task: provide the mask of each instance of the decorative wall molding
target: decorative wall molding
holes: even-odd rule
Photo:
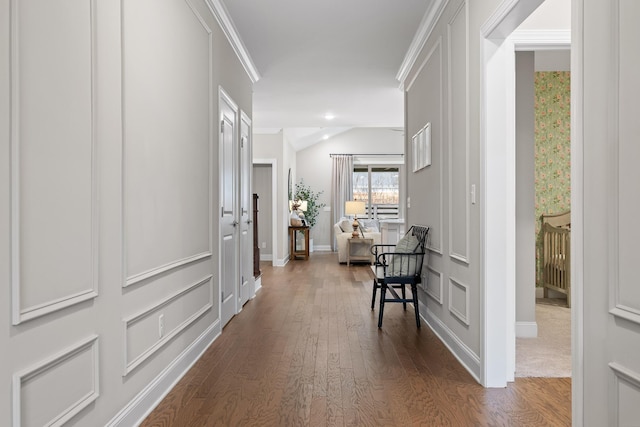
[[[621,301],[622,286],[636,287],[636,284],[623,283],[622,277],[621,252],[621,245],[620,236],[625,234],[620,231],[636,225],[632,223],[621,224],[621,201],[628,197],[634,197],[636,194],[629,194],[628,183],[631,177],[622,178],[620,170],[624,155],[621,159],[621,144],[635,144],[635,140],[630,143],[620,131],[626,121],[622,119],[620,102],[622,86],[624,77],[630,78],[634,71],[626,72],[621,67],[620,47],[621,43],[621,34],[625,28],[620,17],[620,0],[614,0],[612,4],[612,18],[615,31],[611,38],[611,56],[608,60],[611,78],[609,83],[610,87],[609,107],[610,115],[609,154],[609,165],[607,169],[608,203],[609,208],[607,226],[609,230],[609,254],[608,265],[611,266],[609,276],[610,314],[640,325],[640,307],[633,307]],[[622,187],[626,186],[626,193],[621,195]],[[625,180],[621,186],[621,179]]]
[[[450,0],[435,0],[427,10],[420,24],[405,56],[398,72],[396,78],[400,83],[400,89],[405,91],[405,81],[418,58],[423,49],[426,42],[429,38],[448,3]]]
[[[458,280],[450,276],[449,279],[449,310],[455,317],[468,326],[470,325],[469,317],[470,297],[468,289],[468,286],[462,283]],[[453,303],[454,299],[453,297],[453,293],[455,289],[459,289],[464,293],[465,305],[464,307],[455,307]]]
[[[545,1],[543,0],[504,0],[493,13],[485,22],[480,29],[482,37],[489,39],[503,39],[511,33],[538,7]]]
[[[213,276],[208,274],[208,276],[188,286],[175,294],[139,313],[123,320],[123,337],[124,341],[123,349],[124,371],[123,376],[126,376],[137,367],[154,354],[176,336],[183,332],[187,328],[213,307],[213,295],[211,283]],[[164,335],[148,348],[131,360],[128,357],[128,349],[127,342],[129,328],[138,321],[144,318],[186,295],[190,292],[204,285],[209,286],[209,298],[202,307],[190,315],[182,322],[172,330]]]
[[[469,90],[469,8],[468,1],[464,0],[459,6],[447,24],[447,70],[448,76],[447,80],[448,102],[448,131],[449,141],[448,148],[449,218],[449,257],[469,265],[470,241],[470,202],[467,190],[470,189],[469,170],[469,107],[470,103]],[[464,199],[465,210],[464,227],[454,226],[452,213],[454,209],[453,205],[454,191],[452,187],[454,176],[453,147],[455,142],[453,138],[454,131],[453,120],[454,115],[453,96],[454,85],[452,73],[453,66],[452,39],[452,27],[462,12],[464,12],[464,39],[465,43],[464,52],[464,96],[465,100],[464,113],[464,123],[465,127],[464,144],[465,159],[464,170],[464,187],[462,195]],[[459,253],[455,251],[453,238],[455,231],[464,229],[465,237],[465,244],[464,253]],[[460,171],[456,170],[456,177]]]
[[[438,271],[431,266],[427,265],[427,277],[432,277],[436,276],[438,279],[438,285],[434,287],[439,290],[437,293],[433,292],[431,280],[427,279],[425,283],[424,289],[427,295],[429,296],[442,306],[443,302],[442,295],[443,297],[444,284],[443,277],[442,273]]]
[[[200,358],[207,349],[221,334],[221,327],[218,319],[212,324],[153,380],[112,419],[107,423],[105,427],[128,427],[140,424],[173,388],[178,382]]]
[[[125,281],[124,287],[126,287],[145,280],[153,277],[188,265],[204,259],[212,257],[212,252],[208,251],[178,260],[169,263],[129,277]]]
[[[91,386],[88,390],[72,390],[79,395],[77,400],[66,408],[61,408],[54,418],[47,421],[46,426],[62,426],[99,397],[99,364],[98,335],[92,335],[71,347],[32,366],[13,375],[13,427],[19,427],[25,423],[22,419],[23,403],[22,394],[24,384],[34,380],[44,374],[50,374],[56,369],[64,365],[78,360],[79,356],[86,352],[91,359],[91,372],[83,372],[77,371],[73,374],[79,376],[84,374],[88,375]],[[27,408],[27,410],[37,411],[37,408]],[[55,402],[55,395],[50,399]],[[49,390],[54,394],[54,390]]]
[[[613,383],[611,399],[610,418],[609,424],[613,426],[620,426],[633,425],[637,419],[637,409],[629,407],[640,397],[640,374],[616,362],[610,362],[609,366],[613,372]],[[634,413],[622,413],[626,410]],[[626,391],[621,387],[626,386]],[[630,395],[635,394],[636,396]]]
[[[431,138],[431,151],[437,146],[439,154],[437,161],[439,165],[440,174],[439,178],[440,182],[440,199],[439,203],[440,209],[440,224],[442,232],[442,223],[444,216],[444,179],[443,154],[444,150],[443,143],[443,135],[444,105],[443,77],[442,46],[442,37],[439,37],[429,51],[424,60],[420,65],[411,80],[408,84],[406,90],[409,91],[424,68],[433,57],[439,59],[439,78],[440,82],[439,86],[440,90],[439,95],[440,115],[440,119],[436,124],[440,130],[440,138],[437,139]],[[437,246],[432,245],[432,239],[429,239],[427,249],[438,254],[443,254],[443,240],[442,233],[440,231],[439,240]]]
[[[208,161],[209,176],[208,181],[209,185],[208,220],[208,247],[206,251],[189,255],[131,275],[127,275],[128,271],[127,255],[129,251],[127,243],[126,227],[127,219],[126,185],[127,181],[126,167],[127,163],[126,152],[127,134],[126,125],[127,121],[126,106],[125,50],[122,49],[121,57],[122,65],[122,86],[121,93],[123,133],[122,140],[122,163],[124,172],[122,198],[121,202],[123,223],[122,231],[123,253],[123,271],[124,277],[122,283],[123,288],[139,283],[154,277],[189,265],[204,259],[209,258],[213,255],[213,189],[211,184],[213,175],[212,161]],[[212,31],[201,15],[189,0],[184,1],[206,34],[208,47],[208,79],[209,107],[210,111],[214,112],[214,99],[215,93],[213,85],[213,48]],[[214,114],[210,114],[208,134],[208,149],[210,155],[214,148],[213,129],[217,129],[217,121]],[[125,38],[124,23],[121,27],[121,37],[124,44]],[[125,9],[125,0],[121,0],[121,8]]]
[[[21,140],[21,91],[20,78],[21,74],[20,59],[20,0],[12,0],[9,8],[11,12],[10,21],[11,34],[10,55],[10,91],[11,95],[10,114],[11,131],[10,138],[11,165],[10,186],[10,210],[11,214],[10,235],[11,275],[10,279],[12,299],[11,303],[12,313],[12,324],[14,325],[55,312],[94,298],[98,295],[98,231],[99,227],[97,205],[98,194],[97,181],[96,137],[95,133],[96,111],[95,87],[96,59],[95,0],[89,0],[90,15],[89,13],[90,63],[91,81],[90,85],[91,133],[91,236],[90,240],[91,260],[91,271],[90,286],[81,291],[57,297],[43,303],[28,307],[23,307],[20,295],[23,284],[21,276],[21,253],[22,249],[21,228],[21,184],[20,180]]]
[[[218,0],[206,0],[207,5],[217,20],[221,28],[225,34],[229,42],[244,68],[252,83],[256,83],[261,77],[236,29],[234,24],[222,1]]]

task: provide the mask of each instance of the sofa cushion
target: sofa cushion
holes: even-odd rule
[[[394,256],[389,269],[388,276],[398,277],[399,276],[411,276],[419,274],[418,267],[418,256]],[[399,253],[419,253],[421,252],[419,239],[411,233],[407,233],[397,244],[394,252]]]
[[[354,222],[347,219],[344,219],[340,221],[339,224],[340,227],[343,232],[349,232],[353,231],[352,222]]]
[[[379,221],[375,219],[364,219],[360,220],[359,218],[360,227],[361,226],[365,232],[380,232]]]

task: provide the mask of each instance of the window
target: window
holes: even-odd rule
[[[399,184],[400,170],[398,166],[362,165],[354,166],[353,179],[353,199],[359,201],[365,201],[367,209],[367,217],[377,219],[395,219],[399,217]]]

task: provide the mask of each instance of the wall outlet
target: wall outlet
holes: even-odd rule
[[[410,197],[407,197],[407,208],[410,208],[411,206],[411,202]]]
[[[328,212],[332,211],[331,210],[331,207],[329,206],[325,206],[323,209],[323,211]]]
[[[161,314],[158,319],[158,328],[159,338],[162,338],[164,334],[164,314]]]

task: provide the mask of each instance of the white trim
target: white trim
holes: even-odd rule
[[[21,427],[21,394],[23,382],[27,381],[57,367],[66,361],[70,360],[82,352],[87,351],[92,351],[92,389],[70,406],[62,411],[46,424],[46,426],[62,426],[98,398],[100,389],[99,382],[99,361],[98,336],[94,334],[71,347],[33,366],[13,375],[13,403],[12,407],[13,417],[13,427]]]
[[[188,286],[182,290],[175,293],[171,296],[156,304],[138,313],[123,320],[123,349],[124,371],[123,376],[126,376],[170,341],[206,313],[213,307],[212,282],[213,275],[208,276]],[[128,329],[130,325],[167,305],[195,289],[208,284],[209,286],[209,300],[200,308],[172,330],[168,333],[164,335],[153,344],[131,361],[128,360],[128,348],[127,343],[128,339]]]
[[[571,396],[572,406],[572,418],[574,425],[579,426],[584,425],[584,293],[583,285],[584,281],[584,148],[584,35],[584,13],[583,0],[572,0],[571,7],[572,44],[571,51],[571,203],[572,216],[571,223],[571,277],[573,284],[571,288],[571,316],[572,392]]]
[[[538,331],[537,322],[519,321],[521,322],[516,322],[516,338],[536,338],[538,335]]]
[[[620,388],[621,382],[626,383],[640,392],[640,374],[616,362],[612,362],[608,364],[613,374],[613,385],[611,388],[610,400],[611,408],[609,412],[609,425],[614,426],[620,426],[620,399]]]
[[[119,411],[117,415],[107,423],[105,427],[126,427],[140,424],[175,386],[178,382],[201,357],[207,349],[221,334],[221,327],[218,319],[212,324],[154,379],[123,408]]]
[[[420,302],[420,312],[427,315],[423,318],[434,333],[475,380],[480,383],[481,365],[479,356],[461,340],[457,336],[455,333],[430,310]]]
[[[398,72],[396,78],[400,83],[400,89],[405,91],[405,81],[418,58],[426,42],[429,38],[448,3],[450,0],[435,0],[427,10],[420,24],[405,56]]]
[[[278,216],[276,203],[272,203],[272,225],[271,223],[272,231],[272,254],[270,259],[272,262],[272,266],[278,266],[277,255],[277,249],[278,237],[276,232],[277,228],[277,218]],[[272,166],[272,201],[278,200],[277,165],[277,159],[273,158],[268,159],[253,159],[253,164],[268,164]]]
[[[481,255],[482,333],[483,384],[488,387],[503,387],[514,378],[511,367],[515,367],[515,291],[514,268],[515,226],[512,206],[514,197],[515,171],[511,157],[514,146],[515,119],[510,108],[515,100],[514,71],[514,60],[516,47],[510,39],[505,39],[531,12],[541,4],[543,0],[505,0],[490,17],[481,28],[481,79],[481,171],[484,208],[481,212],[481,234],[482,248]],[[546,32],[543,42],[549,49],[551,32]],[[526,46],[534,46],[533,37],[526,39]],[[566,43],[566,36],[556,42],[562,46]],[[487,210],[491,205],[491,216]],[[496,142],[502,144],[496,148]]]
[[[150,278],[172,270],[177,269],[198,261],[212,256],[212,252],[208,251],[171,262],[161,266],[128,277],[125,282],[123,288]]]
[[[246,72],[252,83],[256,83],[261,77],[233,22],[224,4],[221,0],[206,0],[207,5],[215,17]]]
[[[512,43],[516,45],[515,51],[530,51],[567,50],[571,48],[571,30],[515,30],[508,38]]]
[[[314,245],[314,252],[332,252],[333,250],[331,246],[332,245]]]
[[[94,298],[98,296],[99,231],[97,146],[96,127],[96,71],[97,67],[96,50],[96,0],[90,0],[90,21],[91,93],[90,97],[91,115],[91,197],[91,286],[86,289],[26,308],[21,307],[20,296],[21,279],[20,272],[21,268],[20,177],[20,99],[19,94],[20,84],[19,25],[18,0],[12,0],[9,6],[10,14],[11,42],[9,48],[10,74],[10,179],[10,272],[12,324],[14,325],[55,312]]]
[[[262,254],[261,252],[260,257],[260,261],[273,261],[273,254]]]

